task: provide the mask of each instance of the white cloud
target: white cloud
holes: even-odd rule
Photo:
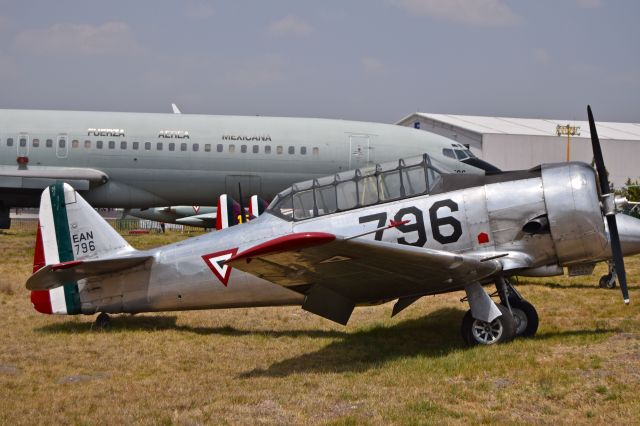
[[[365,71],[368,74],[379,74],[384,72],[385,68],[384,64],[380,60],[376,58],[370,57],[363,57],[361,61]]]
[[[582,8],[599,8],[603,6],[603,1],[601,0],[576,0],[577,5]]]
[[[120,22],[108,22],[99,26],[84,24],[55,24],[46,30],[30,30],[19,33],[15,40],[15,47],[20,50],[39,55],[128,55],[141,52],[141,48],[135,41],[127,24]]]
[[[186,9],[185,13],[188,18],[195,20],[205,20],[209,18],[214,15],[215,11],[214,7],[210,2],[199,0],[192,0],[187,2]]]
[[[541,48],[535,48],[531,50],[531,54],[533,61],[538,64],[547,64],[551,62],[551,56],[547,49]]]
[[[289,15],[281,19],[270,24],[268,30],[270,34],[278,36],[304,36],[312,32],[313,28],[309,24],[297,17],[292,15]]]
[[[509,26],[518,24],[523,19],[514,13],[502,0],[387,0],[388,2],[397,6],[412,14],[431,17],[469,25],[482,26]]]

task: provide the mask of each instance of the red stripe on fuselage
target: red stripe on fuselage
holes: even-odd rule
[[[268,241],[248,249],[232,257],[226,262],[229,262],[244,258],[249,259],[263,255],[273,254],[286,251],[293,251],[334,241],[337,237],[332,234],[320,232],[305,232],[286,235]]]

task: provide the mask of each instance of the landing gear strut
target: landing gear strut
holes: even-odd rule
[[[471,309],[464,315],[461,330],[464,341],[469,345],[487,345],[511,341],[516,337],[529,337],[535,335],[539,321],[538,315],[534,307],[521,296],[509,281],[499,276],[496,282],[497,293],[500,298],[500,304],[494,304],[489,295],[479,287],[469,286],[465,288]],[[484,318],[490,321],[485,321],[477,318]]]
[[[96,328],[101,329],[106,329],[110,327],[110,318],[108,314],[103,312],[102,312],[96,317],[95,324]]]
[[[614,265],[612,261],[608,261],[608,274],[601,276],[599,283],[599,287],[602,288],[614,289],[617,285],[617,277]]]

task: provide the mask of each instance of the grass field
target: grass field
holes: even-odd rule
[[[92,330],[93,316],[59,317],[38,314],[31,307],[24,283],[31,272],[34,234],[0,234],[0,337],[0,424],[306,424],[463,424],[486,423],[531,424],[640,424],[640,290],[640,257],[628,259],[632,304],[624,307],[619,291],[598,289],[596,283],[604,268],[599,266],[593,276],[572,278],[560,277],[522,281],[519,290],[538,308],[541,323],[537,337],[494,347],[464,348],[458,328],[467,305],[459,302],[461,293],[424,298],[391,320],[391,304],[357,309],[345,328],[294,307],[188,312],[113,317],[111,330]],[[168,234],[127,237],[135,247],[143,248],[175,241],[187,236]]]

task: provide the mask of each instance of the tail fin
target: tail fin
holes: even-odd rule
[[[219,230],[227,228],[236,225],[240,223],[239,218],[241,214],[241,207],[237,202],[227,195],[225,193],[219,197],[216,215],[216,229]]]
[[[99,258],[133,251],[132,247],[67,183],[56,183],[43,191],[40,204],[39,219],[33,269],[34,273],[45,265]],[[52,290],[32,291],[31,300],[36,310],[43,313],[64,314],[80,314],[80,305],[77,282],[71,282]]]
[[[268,203],[255,194],[250,198],[249,213],[249,217],[252,219],[257,217],[261,215],[265,210],[268,205]]]

